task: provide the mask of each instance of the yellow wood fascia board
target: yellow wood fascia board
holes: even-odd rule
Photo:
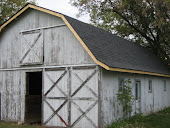
[[[115,68],[109,68],[110,71],[116,71],[121,72],[134,73],[148,75],[161,76],[166,77],[170,77],[170,75],[161,74],[157,73],[147,72],[143,71],[131,70],[127,69]]]
[[[84,48],[93,60],[94,62],[106,69],[109,70],[109,67],[96,59],[95,57],[86,45],[80,37],[73,28],[70,24],[63,15],[62,18],[65,23],[74,35],[78,40],[80,43]]]
[[[152,75],[159,76],[170,77],[170,75],[167,75],[155,73],[140,71],[132,70],[124,69],[116,68],[112,68],[104,64],[96,59],[95,57],[83,41],[73,28],[63,15],[56,12],[54,12],[50,10],[39,7],[34,5],[29,4],[25,7],[11,18],[5,23],[0,27],[0,33],[1,31],[5,26],[11,22],[17,17],[30,7],[31,8],[47,13],[58,17],[62,18],[65,23],[75,36],[83,47],[84,47],[87,52],[93,60],[96,63],[107,70],[114,71],[122,72],[133,73],[143,74]]]
[[[21,14],[30,7],[29,6],[28,4],[26,7],[25,7],[12,17],[6,22],[1,26],[0,27],[0,33],[2,29],[11,22],[17,17]]]
[[[43,8],[33,5],[29,4],[28,6],[31,8],[38,10],[42,12],[43,12],[56,16],[61,18],[62,16],[63,15],[56,12]]]

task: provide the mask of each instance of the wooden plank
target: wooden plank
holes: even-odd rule
[[[99,102],[97,101],[93,104],[84,112],[83,113],[71,126],[72,127],[74,127],[86,114]],[[81,111],[80,108],[79,110]],[[79,108],[79,107],[78,106],[78,108]]]
[[[45,69],[43,69],[42,72],[42,103],[41,112],[42,110],[41,117],[41,124],[43,124],[45,120],[44,119],[44,95],[43,97],[44,93],[44,85],[45,87],[44,82],[44,75]]]
[[[85,85],[95,74],[97,71],[95,69],[92,74],[83,82],[80,86],[71,96],[72,97]]]
[[[0,94],[0,121],[1,119],[1,92]]]
[[[46,124],[58,113],[61,109],[68,101],[67,98],[61,106],[60,104],[60,107],[55,111],[54,112],[44,123],[45,124]]]
[[[81,118],[81,116],[85,115],[84,116],[92,125],[94,128],[97,128],[97,127],[89,117],[86,116],[87,113],[88,113],[87,111],[90,111],[97,104],[98,101],[97,101],[94,103],[95,104],[89,107],[89,110],[88,110],[85,112],[73,101],[72,102],[79,111],[80,112],[83,114],[76,120],[77,122],[81,120],[79,118]],[[76,125],[76,122],[73,123],[73,125],[71,127],[73,127],[74,125]],[[86,113],[86,114],[85,114]],[[79,119],[79,120],[78,120]]]
[[[104,110],[101,109],[103,109],[102,106],[103,108],[102,103],[102,67],[98,66],[99,70],[98,75],[98,126],[104,127],[105,123],[104,125],[104,119],[103,114],[104,116],[103,112],[104,114]]]
[[[72,68],[70,68],[69,71],[68,82],[67,86],[68,90],[68,97],[71,97],[71,85],[72,87],[71,82],[71,76]],[[68,104],[68,125],[70,128],[71,124],[71,102],[69,99]]]
[[[26,34],[24,33],[28,34],[32,32],[33,30],[34,32],[39,30],[48,29],[56,27],[58,27],[67,26],[64,24],[59,24],[61,25],[56,25],[45,27],[38,28],[26,30],[19,32],[24,34]]]
[[[97,98],[98,96],[88,85],[84,86]],[[75,73],[71,73],[74,75],[78,78],[78,81],[79,79],[82,83],[84,81]]]
[[[65,125],[66,126],[68,127],[68,125],[62,118],[58,113],[56,113],[52,106],[46,101],[48,100],[44,100],[53,112],[53,114],[56,114]],[[45,123],[45,125],[47,121],[48,123],[48,119]]]
[[[47,71],[57,71],[62,70],[68,67],[72,67],[81,66],[79,67],[83,66],[81,67],[87,66],[91,66],[95,65],[96,67],[96,64],[82,64],[80,65],[68,65],[54,66],[41,66],[37,67],[39,66],[33,67],[26,67],[14,68],[16,67],[12,68],[7,68],[3,69],[5,68],[0,68],[0,72],[5,71],[10,71],[25,70],[30,70],[41,69],[39,70],[45,69]]]
[[[23,61],[30,51],[32,51],[36,57],[39,61],[41,63],[42,63],[41,60],[34,50],[33,48],[36,43],[40,37],[41,35],[41,33],[39,33],[35,40],[32,44],[33,45],[29,45],[29,44],[25,38],[23,37],[25,40],[25,45],[26,43],[29,48],[20,61],[21,65]],[[33,63],[35,62],[31,62],[29,63]],[[40,49],[41,49],[41,48],[40,47]]]
[[[67,70],[64,71],[64,72],[55,83],[50,76],[45,72],[45,74],[53,83],[52,87],[43,95],[45,96],[55,87],[56,87],[66,96],[68,95],[64,93],[66,92],[63,92],[57,85],[57,84],[64,76],[67,72]]]
[[[74,100],[89,100],[94,101],[99,100],[97,98],[89,97],[81,97],[83,98],[75,97],[76,98],[72,97],[74,98],[61,97],[44,97],[44,99],[52,99],[63,100],[67,99],[71,101]]]

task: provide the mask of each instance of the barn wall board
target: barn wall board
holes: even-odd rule
[[[102,97],[102,110],[104,114],[104,121],[106,124],[110,124],[115,120],[122,117],[123,116],[122,107],[118,104],[117,100],[116,95],[118,92],[118,82],[119,78],[124,78],[124,80],[126,80],[130,79],[132,83],[131,85],[133,94],[135,95],[135,81],[138,80],[141,82],[141,112],[145,115],[147,115],[151,113],[156,112],[170,106],[170,100],[168,99],[170,95],[170,78],[152,76],[146,75],[135,74],[125,73],[114,72],[110,72],[104,69],[102,71],[102,85],[101,89],[102,93],[101,99]],[[152,92],[150,93],[148,89],[148,82],[150,80],[152,80]],[[164,91],[164,88],[163,81],[166,80],[166,91]],[[135,109],[135,103],[133,106],[133,110],[132,115],[136,112],[138,112]]]
[[[48,65],[66,65],[70,64],[74,65],[79,64],[94,64],[93,60],[91,58],[80,43],[78,41],[76,38],[67,26],[63,26],[61,27],[56,27],[49,29],[44,30],[44,34],[45,52],[45,64]]]
[[[14,21],[9,24],[1,33],[0,44],[0,49],[1,55],[0,60],[1,58],[0,68],[7,68],[20,67],[20,62],[19,64],[21,57],[20,52],[22,44],[23,45],[25,45],[21,37],[21,35],[20,31],[42,27],[50,26],[59,24],[63,24],[63,22],[60,18],[52,16],[48,14],[43,13],[35,10],[28,9],[25,13],[20,16]]]
[[[23,121],[24,119],[24,102],[25,92],[24,79],[25,81],[24,72],[22,71],[3,71],[5,72],[0,72],[0,76],[1,76],[0,80],[1,92],[1,100],[2,98],[1,104],[2,102],[1,106],[2,108],[1,119],[7,121]]]
[[[40,12],[33,9],[28,9],[25,13],[21,14],[17,19],[12,22],[7,26],[5,28],[1,33],[0,44],[0,68],[2,69],[7,68],[5,69],[20,67],[23,65],[20,62],[24,55],[29,49],[29,47],[32,45],[36,38],[36,34],[34,34],[37,30],[37,28],[41,28],[37,31],[40,31],[41,35],[35,44],[32,48],[34,50],[31,50],[25,58],[24,63],[27,63],[32,57],[35,62],[41,66],[44,65],[49,65],[82,64],[94,64],[93,60],[91,58],[67,26],[63,26],[66,24],[62,20],[61,18],[50,15],[46,13]],[[37,63],[39,57],[41,60],[43,56],[44,56],[44,63]],[[41,47],[42,48],[44,49],[43,53],[44,55],[40,51]],[[33,51],[39,56],[37,58]],[[52,28],[50,27],[52,26],[56,26],[56,27]],[[28,32],[23,32],[23,31],[27,31]],[[29,43],[30,46],[28,46]],[[57,25],[59,26],[58,28]],[[45,27],[46,29],[43,28]]]

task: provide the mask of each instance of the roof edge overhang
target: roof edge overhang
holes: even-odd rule
[[[140,71],[135,70],[127,69],[116,68],[110,67],[96,59],[96,58],[89,49],[77,33],[67,20],[64,16],[64,15],[58,13],[51,10],[46,9],[35,5],[29,4],[28,4],[20,10],[13,16],[3,24],[2,25],[1,27],[0,25],[0,31],[1,33],[2,29],[15,19],[25,11],[29,8],[35,9],[40,11],[43,12],[56,16],[62,18],[62,19],[68,27],[72,32],[76,38],[77,38],[80,43],[85,49],[90,56],[93,60],[94,62],[107,70],[121,72],[133,73],[140,74],[150,75],[159,76],[166,77],[170,77],[170,75],[155,73],[150,72]]]

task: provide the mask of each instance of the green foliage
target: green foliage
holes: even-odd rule
[[[157,113],[152,114],[148,116],[144,116],[141,114],[137,114],[134,116],[128,119],[120,119],[112,123],[112,124],[107,126],[107,128],[169,128],[170,126],[170,107],[168,108],[167,108]]]
[[[91,21],[94,25],[104,29],[111,32],[115,33],[120,36],[131,41],[137,42],[138,43],[150,49],[151,50],[166,63],[168,63],[168,59],[170,58],[170,35],[169,37],[170,29],[170,0],[100,0],[102,1],[96,0],[70,0],[70,3],[74,6],[76,6],[79,10],[79,15],[83,15],[85,13],[89,13],[90,15]]]
[[[35,1],[35,0],[30,1],[32,0],[0,0],[0,25],[6,21],[7,20],[13,15],[20,9],[25,5],[28,3],[36,4]]]
[[[125,85],[123,87],[122,91],[118,92],[117,95],[117,99],[119,104],[122,105],[123,108],[124,118],[127,118],[131,116],[132,108],[133,103],[134,105],[134,97],[132,91],[132,87],[130,86],[131,82],[129,78],[126,82],[125,80]]]

